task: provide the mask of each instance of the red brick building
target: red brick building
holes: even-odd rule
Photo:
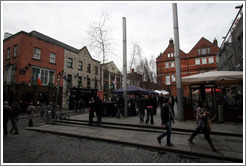
[[[203,37],[202,37],[192,49],[189,53],[185,53],[181,50],[180,50],[181,72],[181,77],[183,77],[209,71],[216,70],[217,70],[216,59],[216,55],[219,50],[219,48],[217,45],[217,41],[215,38],[213,43],[212,43]],[[170,38],[168,47],[166,48],[164,52],[159,55],[156,59],[157,71],[157,80],[158,88],[161,90],[165,90],[170,92],[175,96],[177,95],[176,88],[176,70],[175,65],[174,48],[174,44],[172,38],[171,40]],[[190,91],[189,92],[189,87],[185,86],[186,87],[183,87],[184,92],[184,96],[185,96],[189,95]]]
[[[7,88],[4,88],[4,99],[10,101],[10,103],[16,101],[20,104],[27,102],[33,101],[35,104],[41,102],[48,102],[52,100],[56,94],[57,76],[59,73],[62,74],[64,67],[64,44],[51,38],[37,32],[33,31],[29,33],[22,31],[8,37],[3,40],[3,70],[4,86]],[[38,73],[40,73],[40,78],[42,83],[41,86],[37,85]],[[63,86],[62,80],[64,79],[60,79],[60,85]]]

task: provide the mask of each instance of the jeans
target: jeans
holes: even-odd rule
[[[152,109],[147,109],[147,113],[146,124],[148,124],[149,120],[149,116],[150,118],[151,125],[152,124],[154,124],[153,113],[153,109],[151,108]]]
[[[170,121],[167,123],[166,132],[164,132],[157,137],[160,141],[163,137],[167,136],[167,144],[170,144],[171,143],[171,139],[172,127],[172,121]]]
[[[144,122],[145,110],[145,108],[139,108],[139,116],[140,122]]]

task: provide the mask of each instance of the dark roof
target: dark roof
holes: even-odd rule
[[[78,53],[79,51],[79,50],[66,44],[54,39],[50,37],[40,33],[36,31],[33,31],[29,33],[30,35],[42,40],[46,41],[50,43],[64,48],[73,52]]]

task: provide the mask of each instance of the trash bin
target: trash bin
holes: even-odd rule
[[[224,122],[223,112],[223,108],[222,105],[218,105],[218,121],[220,122]]]

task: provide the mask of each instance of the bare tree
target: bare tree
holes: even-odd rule
[[[112,40],[111,36],[112,30],[110,26],[108,24],[109,19],[109,15],[106,13],[102,11],[99,17],[100,17],[98,21],[93,22],[89,27],[89,29],[87,32],[89,36],[89,45],[94,49],[100,54],[102,55],[102,63],[100,71],[100,87],[102,91],[103,89],[103,74],[105,59],[107,55],[107,53],[111,51]]]
[[[150,61],[148,61],[148,59],[142,57],[142,50],[138,43],[134,42],[136,43],[133,43],[133,51],[130,64],[130,69],[135,68],[137,73],[141,74],[143,77],[143,81],[147,82],[148,86],[149,86],[154,83],[156,83],[156,69],[155,65],[156,66],[154,57],[152,56]]]

